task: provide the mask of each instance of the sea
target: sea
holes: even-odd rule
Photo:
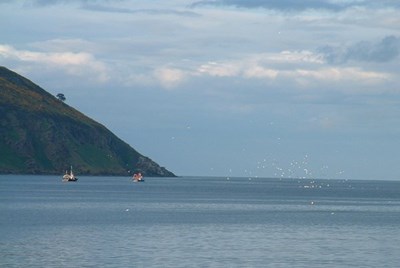
[[[0,267],[195,267],[276,267],[283,268],[306,267],[360,267],[400,267],[400,181],[246,178],[207,177],[145,178],[145,182],[135,183],[128,177],[79,177],[78,182],[61,182],[61,176],[34,176],[0,175]]]

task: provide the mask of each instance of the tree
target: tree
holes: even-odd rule
[[[65,95],[61,93],[59,93],[55,96],[61,101],[64,102],[66,99]]]

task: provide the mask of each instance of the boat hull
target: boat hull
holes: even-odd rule
[[[78,178],[63,178],[62,181],[65,182],[74,182],[78,181]]]

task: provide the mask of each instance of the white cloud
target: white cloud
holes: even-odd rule
[[[25,50],[18,50],[11,46],[5,45],[0,45],[0,57],[2,57],[9,60],[21,62],[28,62],[39,65],[44,68],[51,70],[55,68],[65,71],[67,74],[75,76],[88,76],[89,81],[94,78],[96,81],[101,83],[109,80],[108,70],[105,64],[95,58],[92,54],[85,52],[41,52]]]
[[[306,87],[315,88],[324,85],[329,85],[333,89],[332,84],[336,83],[340,85],[347,83],[354,85],[376,85],[380,83],[384,83],[392,79],[392,76],[388,73],[376,71],[370,71],[364,70],[360,67],[338,66],[333,67],[323,61],[323,56],[317,53],[313,53],[308,51],[284,51],[279,53],[257,54],[250,55],[236,60],[216,62],[209,62],[202,64],[192,72],[186,72],[185,76],[188,80],[190,76],[203,77],[207,76],[216,77],[232,77],[247,79],[263,79],[269,81],[275,81],[280,78],[279,83],[296,85],[302,88]],[[182,80],[183,71],[174,70],[174,75],[170,74],[174,81]],[[336,90],[342,91],[343,89],[338,86]],[[178,85],[177,83],[170,84],[170,86]]]
[[[250,67],[250,68],[244,71],[244,77],[249,78],[263,78],[274,79],[278,76],[279,72],[279,71],[274,69],[264,68],[260,66],[253,66],[255,67]]]
[[[186,75],[185,72],[179,69],[175,68],[161,67],[163,68],[159,68],[154,71],[154,75],[163,87],[168,88],[172,88],[180,84],[184,80]]]
[[[98,49],[98,44],[93,43],[81,38],[76,38],[70,39],[61,38],[57,39],[53,39],[37,42],[30,43],[29,45],[34,48],[38,50],[44,50],[54,52],[63,52],[67,51],[71,52],[90,51],[97,51]]]
[[[269,53],[262,57],[263,58],[268,61],[276,63],[287,63],[285,64],[292,63],[311,63],[320,64],[324,63],[323,58],[320,54],[316,54],[310,51],[302,50],[304,51],[283,51],[279,53]]]
[[[328,82],[337,81],[343,81],[341,82],[350,81],[357,82],[361,84],[370,83],[377,83],[388,80],[390,77],[388,74],[368,71],[364,71],[358,68],[322,68],[317,70],[305,69],[299,69],[291,71],[285,71],[284,74],[290,77],[297,78],[309,78],[313,80],[324,81]]]
[[[240,70],[240,66],[239,66],[233,62],[220,63],[214,62],[207,62],[209,63],[203,64],[196,71],[200,74],[205,74],[213,76],[226,77],[236,76],[238,74]]]

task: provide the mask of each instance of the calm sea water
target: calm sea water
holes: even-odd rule
[[[62,183],[59,176],[0,176],[0,267],[289,267],[400,267],[400,182],[377,181],[297,180],[230,178],[146,178],[145,183],[133,183],[129,178],[115,177],[81,177],[77,183]]]

